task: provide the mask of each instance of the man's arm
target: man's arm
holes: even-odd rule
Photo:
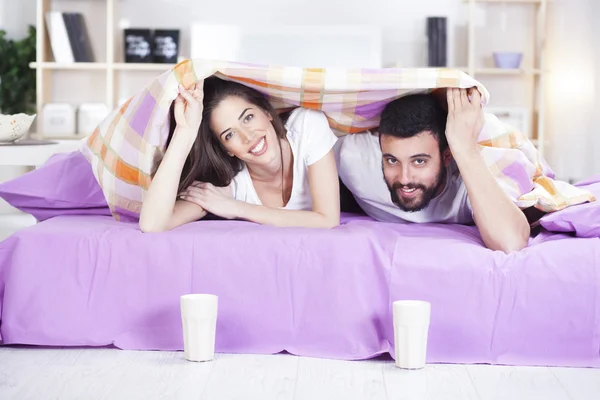
[[[493,250],[500,250],[506,253],[520,250],[527,246],[530,231],[530,227],[524,214],[505,193],[498,184],[487,167],[482,157],[476,148],[475,152],[467,152],[456,154],[455,159],[466,187],[473,211],[474,220],[487,247]]]
[[[467,91],[463,89],[448,89],[448,118],[446,133],[449,145],[466,187],[473,211],[475,222],[486,246],[493,250],[499,250],[507,253],[518,251],[527,246],[530,233],[530,226],[524,214],[505,193],[499,185],[487,167],[477,147],[477,139],[483,127],[484,119],[481,103],[481,96],[477,90],[473,90],[471,101],[467,95]]]

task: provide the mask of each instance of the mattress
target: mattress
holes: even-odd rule
[[[342,225],[331,230],[269,227],[241,221],[198,221],[164,233],[141,233],[135,223],[118,222],[106,215],[66,215],[54,217],[20,231],[0,243],[0,332],[2,343],[50,346],[114,346],[124,349],[153,350],[183,350],[183,340],[178,296],[189,293],[213,293],[219,296],[216,352],[270,354],[285,351],[298,355],[353,360],[364,359],[387,353],[393,355],[392,301],[403,299],[428,300],[432,305],[427,358],[428,363],[474,363],[600,367],[600,242],[589,218],[599,216],[596,203],[548,217],[540,234],[532,238],[528,247],[517,253],[506,254],[485,249],[476,227],[438,224],[393,224],[377,222],[365,216],[343,215]]]

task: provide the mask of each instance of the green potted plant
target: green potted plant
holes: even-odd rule
[[[36,89],[36,76],[35,71],[28,65],[36,60],[36,28],[30,24],[28,30],[28,34],[24,39],[16,40],[7,39],[5,30],[0,30],[0,113],[5,114],[11,114],[24,113],[31,114],[35,113]]]

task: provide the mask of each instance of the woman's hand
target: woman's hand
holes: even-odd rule
[[[206,213],[202,208],[181,202],[177,203],[177,193],[184,165],[192,147],[196,140],[202,118],[203,106],[203,81],[199,81],[192,86],[189,91],[179,86],[179,94],[174,103],[173,108],[176,126],[173,137],[166,150],[163,158],[151,182],[141,208],[139,225],[143,232],[158,232],[168,230],[178,226],[204,217]]]
[[[181,193],[179,197],[183,200],[194,203],[211,213],[226,219],[233,219],[238,218],[238,208],[239,202],[232,198],[231,187],[217,187],[209,183],[204,183],[196,181]]]
[[[199,80],[188,90],[179,84],[179,95],[175,100],[174,111],[175,121],[177,126],[173,135],[188,137],[193,142],[197,137],[202,118],[203,108],[203,80]]]

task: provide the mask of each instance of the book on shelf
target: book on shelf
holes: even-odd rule
[[[427,20],[426,27],[428,43],[428,66],[433,67],[447,67],[447,34],[446,17],[428,17]]]
[[[66,12],[52,11],[46,13],[45,17],[49,39],[55,62],[60,63],[87,62],[94,62],[94,55],[84,17],[81,13],[71,12]]]

